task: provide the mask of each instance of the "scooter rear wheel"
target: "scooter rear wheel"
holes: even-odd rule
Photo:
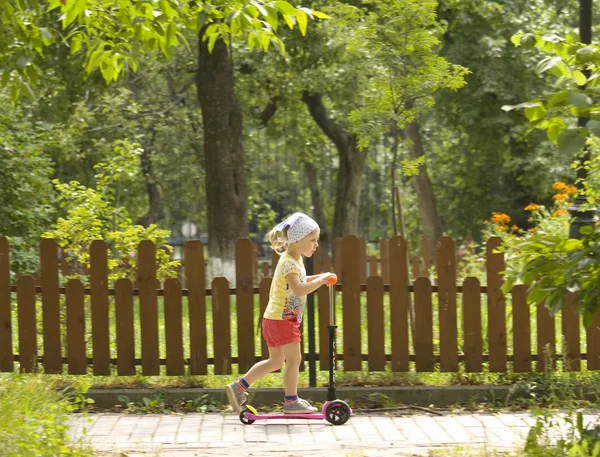
[[[325,414],[325,417],[327,421],[334,425],[341,425],[345,423],[349,420],[351,414],[351,410],[348,404],[343,401],[339,400],[335,400],[328,404]]]
[[[246,414],[250,414],[253,412],[246,408],[240,412],[239,417],[240,421],[245,425],[249,425],[254,423],[256,421],[253,419],[248,419],[246,416]]]

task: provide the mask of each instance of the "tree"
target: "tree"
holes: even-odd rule
[[[99,1],[51,0],[45,9],[36,3],[25,9],[19,1],[3,0],[3,21],[8,32],[0,47],[3,52],[3,85],[10,85],[14,101],[24,89],[33,96],[31,86],[39,77],[39,68],[34,62],[34,53],[43,53],[43,48],[57,41],[57,36],[41,24],[47,21],[60,20],[65,35],[60,37],[60,42],[71,48],[72,53],[85,52],[85,70],[90,73],[98,69],[107,82],[115,81],[126,68],[137,70],[139,55],[159,49],[169,58],[173,48],[181,42],[187,44],[183,30],[199,30],[199,67],[198,71],[199,99],[203,109],[206,167],[211,180],[207,180],[209,244],[209,265],[219,269],[211,271],[215,275],[225,275],[232,280],[233,244],[236,239],[247,235],[247,197],[243,168],[232,179],[231,168],[222,167],[222,162],[215,157],[217,153],[227,160],[243,158],[241,120],[237,114],[230,49],[233,40],[243,38],[251,48],[258,47],[267,51],[272,41],[284,51],[284,43],[276,34],[281,16],[290,28],[298,27],[305,35],[309,16],[326,17],[324,14],[301,7],[295,8],[286,1],[232,0],[214,5],[210,2],[161,0],[153,4],[121,0],[109,4]],[[210,104],[212,95],[202,90],[207,83],[211,83],[211,89],[219,90],[227,102],[224,106]],[[231,192],[233,200],[222,206],[218,194],[224,190]],[[233,115],[233,125],[229,126],[229,115]],[[243,167],[243,161],[236,163]]]

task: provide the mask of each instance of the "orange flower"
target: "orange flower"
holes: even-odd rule
[[[566,209],[559,209],[553,212],[555,213],[551,214],[555,217],[564,215],[568,213]]]
[[[569,185],[565,190],[568,194],[573,194],[577,192],[577,187],[573,185]]]
[[[485,225],[487,225],[489,221],[488,220],[484,220],[483,223]]]
[[[558,181],[560,182],[555,182],[553,185],[553,189],[556,190],[561,191],[559,190],[564,190],[568,187],[567,186],[564,182],[562,182]]]
[[[556,193],[553,198],[558,202],[563,202],[569,199],[569,195],[566,193]]]
[[[497,224],[508,224],[511,220],[510,216],[506,214],[498,212],[493,212],[492,215],[492,221]]]
[[[511,228],[513,228],[511,229],[516,231],[520,228],[515,224],[513,224]]]
[[[496,225],[496,227],[495,228],[500,231],[508,231],[508,227],[505,225]]]
[[[540,206],[534,203],[530,203],[523,209],[526,211],[538,211],[540,208]]]

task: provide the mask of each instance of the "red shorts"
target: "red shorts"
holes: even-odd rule
[[[262,325],[262,332],[268,347],[272,347],[276,348],[287,344],[301,341],[301,334],[299,329],[300,325],[299,321],[278,320],[263,318]]]

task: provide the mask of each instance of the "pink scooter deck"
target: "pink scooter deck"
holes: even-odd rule
[[[322,411],[319,413],[293,414],[280,413],[274,414],[254,414],[249,411],[244,414],[245,419],[253,421],[268,419],[300,419],[317,420],[321,420],[326,418],[326,413],[328,405],[332,402],[327,401],[323,404]],[[350,415],[353,411],[348,407]]]
[[[250,412],[249,412],[244,416],[250,420],[273,419],[281,418],[288,419],[312,419],[317,420],[324,419],[327,406],[331,402],[327,401],[323,404],[322,411],[319,413],[291,414],[282,413],[270,414],[260,414],[256,415]]]

